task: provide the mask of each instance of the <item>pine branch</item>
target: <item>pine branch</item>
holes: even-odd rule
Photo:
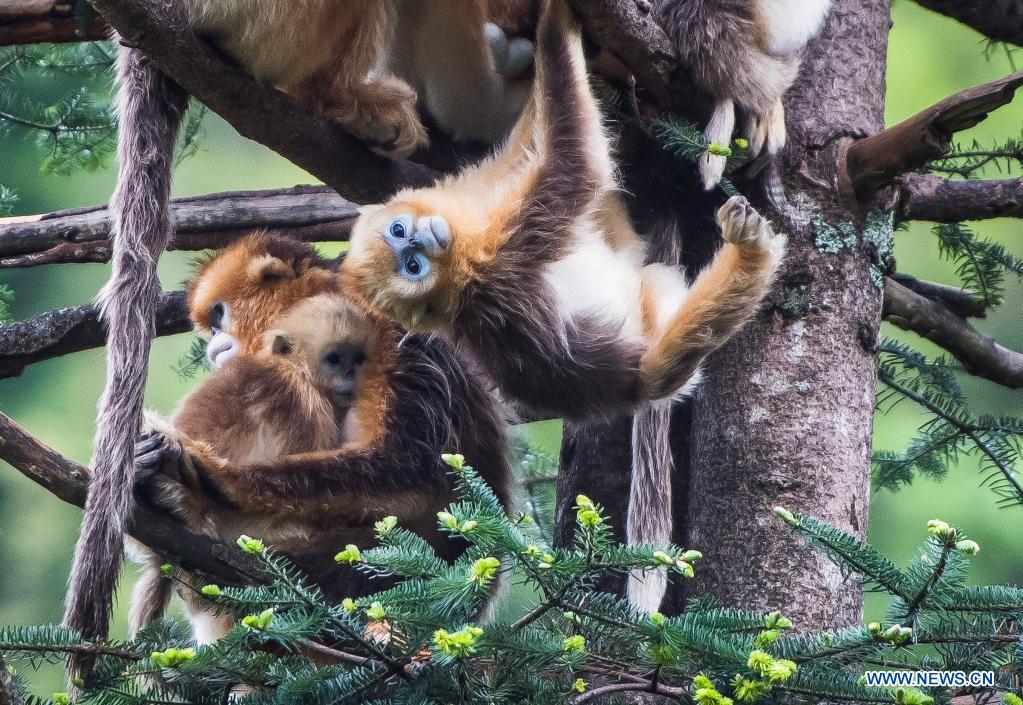
[[[915,0],[917,4],[951,18],[972,28],[991,39],[1008,42],[1023,46],[1023,2],[1019,0]]]
[[[862,196],[892,183],[899,175],[919,168],[948,152],[953,134],[974,126],[986,118],[989,112],[1010,102],[1017,88],[1023,84],[1023,72],[1018,72],[997,80],[962,91],[877,134],[851,143],[845,155],[846,166],[851,188],[857,195]]]
[[[928,221],[948,223],[1004,217],[1023,218],[1023,178],[998,180],[949,180],[937,176],[911,173],[903,175],[899,180],[898,220],[907,221]]]
[[[1013,389],[1023,387],[1023,354],[1001,346],[991,337],[979,331],[940,302],[926,298],[888,277],[886,281],[883,314],[884,319],[902,328],[916,333],[930,340],[946,350],[959,360],[970,373],[993,381]]]
[[[879,379],[899,394],[917,403],[936,417],[958,430],[973,442],[978,449],[998,471],[1011,491],[1017,503],[1023,504],[1023,485],[1014,469],[1008,465],[984,435],[988,429],[983,426],[964,419],[945,408],[930,397],[901,382],[882,368],[879,371]]]
[[[0,379],[19,375],[26,366],[45,360],[105,345],[106,335],[94,305],[85,305],[54,310],[29,319],[0,327]],[[185,332],[191,329],[183,291],[162,294],[158,304],[156,320],[156,332],[158,336]]]
[[[226,192],[173,200],[171,206],[171,213],[175,226],[175,235],[168,249],[193,250],[219,248],[255,229],[273,229],[304,241],[345,241],[358,214],[357,208],[326,187],[297,186],[292,188],[261,191]],[[60,211],[47,214],[0,219],[0,268],[27,267],[58,263],[108,261],[110,256],[110,215],[105,205]]]
[[[242,583],[249,584],[263,582],[262,572],[257,564],[234,547],[228,547],[218,543],[206,536],[192,533],[170,517],[139,504],[127,532],[144,544],[156,550],[184,568],[229,583]],[[0,413],[0,458],[63,501],[79,507],[84,507],[88,483],[88,469],[63,456],[37,440],[6,415]]]

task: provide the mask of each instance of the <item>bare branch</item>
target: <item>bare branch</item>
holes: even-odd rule
[[[168,249],[193,250],[219,248],[255,229],[263,228],[278,230],[303,241],[346,241],[358,213],[357,208],[326,187],[298,186],[290,189],[228,192],[174,200],[170,206],[176,233]],[[27,267],[57,263],[108,261],[110,256],[110,217],[105,205],[87,208],[59,211],[42,215],[0,219],[0,268]]]
[[[228,583],[244,583],[263,582],[262,573],[257,564],[239,550],[216,542],[206,536],[192,533],[171,517],[154,511],[140,504],[136,509],[128,533],[141,542],[157,550],[171,562],[177,563],[187,570],[195,571]],[[0,458],[63,501],[79,507],[84,506],[88,483],[88,469],[63,456],[37,440],[6,415],[0,413]]]
[[[910,275],[902,273],[894,273],[890,277],[900,284],[920,295],[939,302],[955,314],[963,318],[986,318],[986,313],[984,302],[979,299],[970,291],[957,287],[917,279]]]
[[[846,154],[847,170],[855,194],[863,195],[892,183],[901,174],[920,168],[930,161],[947,153],[954,133],[973,127],[986,118],[989,112],[1010,102],[1017,88],[1023,84],[1023,71],[961,92],[873,136],[851,143]]]
[[[1000,345],[992,338],[974,328],[968,321],[954,313],[940,302],[926,298],[888,277],[886,281],[883,314],[884,318],[899,327],[916,333],[930,340],[946,350],[959,360],[970,373],[1014,389],[1023,387],[1023,355]]]
[[[106,333],[99,319],[97,307],[90,305],[73,307],[54,310],[26,320],[0,327],[0,379],[19,375],[26,366],[37,362],[104,345]],[[183,291],[161,295],[158,305],[156,321],[157,336],[185,332],[191,329]]]
[[[1023,1],[1019,0],[915,0],[917,4],[963,23],[991,39],[1008,42],[1023,46]]]
[[[79,17],[75,15],[75,3],[67,0],[0,0],[0,46],[38,43],[45,42],[56,43],[103,39],[107,38],[108,30],[105,23],[97,16]]]
[[[163,71],[199,100],[223,117],[243,135],[267,146],[320,179],[343,196],[359,204],[384,200],[401,187],[429,185],[439,174],[428,167],[402,160],[389,160],[375,155],[360,141],[343,131],[325,117],[315,113],[280,91],[256,81],[240,68],[223,62],[210,46],[196,37],[176,3],[153,0],[93,0],[93,5],[120,34],[125,42],[147,53]]]
[[[1023,218],[1023,178],[999,180],[949,180],[934,175],[906,174],[899,179],[899,219],[904,220],[921,220],[948,223],[1003,217]]]

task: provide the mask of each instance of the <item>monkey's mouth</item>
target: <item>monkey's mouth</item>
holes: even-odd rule
[[[235,338],[229,334],[222,332],[218,332],[211,339],[207,348],[207,356],[215,370],[219,369],[224,365],[240,351],[240,346]]]

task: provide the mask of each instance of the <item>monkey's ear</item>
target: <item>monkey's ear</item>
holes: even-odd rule
[[[271,255],[263,255],[252,260],[247,269],[247,274],[251,282],[258,284],[266,284],[287,279],[294,279],[296,274],[293,268],[285,261]]]
[[[282,332],[269,332],[272,336],[271,347],[272,354],[286,356],[291,354],[294,348],[294,342],[288,335]]]

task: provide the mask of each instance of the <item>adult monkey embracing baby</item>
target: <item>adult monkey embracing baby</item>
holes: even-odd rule
[[[437,531],[436,513],[454,500],[454,483],[440,455],[458,448],[467,454],[506,507],[510,479],[504,418],[486,384],[467,370],[447,343],[416,335],[406,336],[394,323],[366,313],[341,290],[336,273],[306,244],[264,233],[241,239],[202,265],[188,288],[189,311],[196,328],[213,336],[209,352],[219,368],[185,399],[168,424],[152,419],[154,431],[137,445],[138,491],[154,504],[180,517],[187,526],[231,544],[242,533],[256,535],[298,560],[329,597],[358,596],[387,585],[332,561],[339,545],[372,543],[374,523],[388,514],[429,541],[441,557],[454,560],[466,546]],[[133,596],[132,630],[162,615],[172,586],[159,570],[161,559],[152,555]],[[211,643],[233,625],[232,617],[214,612],[192,592],[182,593],[198,643]]]
[[[439,333],[470,354],[508,397],[534,410],[575,419],[594,419],[632,412],[691,390],[697,382],[702,359],[725,343],[758,309],[773,280],[784,251],[784,242],[741,196],[730,199],[717,213],[724,244],[690,287],[679,269],[656,264],[645,265],[644,244],[627,217],[597,102],[587,82],[580,27],[563,0],[553,0],[538,29],[534,91],[506,146],[496,156],[428,188],[403,191],[380,207],[366,208],[355,226],[342,274],[374,309],[414,331]],[[630,540],[667,542],[669,535],[646,535],[632,528],[671,511],[656,499],[662,487],[631,493],[649,503],[629,503]],[[628,588],[630,600],[641,609],[656,610],[664,591],[663,573],[631,576]],[[633,439],[633,478],[651,476],[637,471],[644,439]],[[666,523],[654,522],[661,534]]]

